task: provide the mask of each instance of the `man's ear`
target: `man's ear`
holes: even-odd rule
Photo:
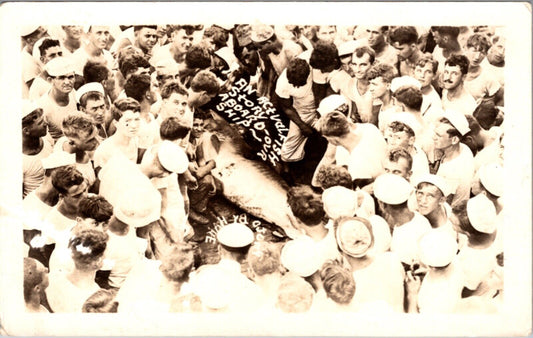
[[[29,132],[28,127],[23,127],[22,129],[22,133],[26,135],[30,133]]]
[[[44,65],[45,61],[45,57],[41,55],[39,59],[40,59],[40,60]]]
[[[461,141],[460,138],[458,136],[454,136],[451,138],[452,144],[456,145],[455,144],[461,143],[459,142]]]
[[[410,146],[412,146],[415,142],[415,138],[417,137],[413,136],[410,136],[408,140],[409,147]]]

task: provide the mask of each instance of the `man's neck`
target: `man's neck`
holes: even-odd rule
[[[132,138],[126,135],[122,132],[121,132],[118,131],[113,134],[114,143],[118,145],[125,146],[129,145],[131,141]]]
[[[462,96],[464,89],[464,85],[462,81],[454,88],[450,89],[447,90],[447,99],[450,101],[459,97]]]
[[[182,53],[177,50],[177,46],[176,48],[173,44],[171,44],[169,49],[171,54],[176,62],[179,64],[183,63],[185,55],[185,53]]]
[[[68,153],[74,153],[76,156],[76,162],[79,163],[84,163],[86,152],[83,150],[78,149],[77,147],[73,145],[69,142],[65,142],[63,145],[63,150]]]
[[[81,288],[88,288],[94,285],[95,281],[95,279],[96,271],[92,270],[86,270],[74,269],[72,272],[67,275],[68,280],[73,284]]]
[[[390,218],[391,218],[392,223],[391,225],[395,227],[404,225],[406,223],[410,222],[414,217],[414,213],[407,208],[402,209],[398,210],[393,210],[388,212]]]
[[[382,104],[381,111],[385,110],[391,107],[392,105],[391,93],[390,91],[386,91],[379,99],[381,100]]]
[[[100,56],[103,54],[103,50],[99,48],[97,48],[94,44],[90,43],[86,45],[85,50],[89,56],[96,57]]]
[[[448,45],[443,48],[443,56],[447,58],[453,54],[461,51],[461,48],[457,40],[452,40]]]
[[[140,113],[141,117],[145,117],[150,113],[151,107],[151,103],[146,99],[145,99],[140,102]]]
[[[33,293],[29,302],[26,302],[26,307],[28,311],[29,312],[33,313],[37,313],[41,312],[41,308],[40,301],[41,301],[40,296],[34,292],[34,295]]]
[[[69,94],[71,93],[65,93],[60,91],[53,87],[50,93],[52,98],[58,105],[63,107],[68,105],[69,103]]]
[[[357,79],[357,89],[360,94],[363,95],[367,92],[369,85],[369,80],[368,80],[365,78],[361,79]]]
[[[350,270],[355,271],[360,270],[368,266],[374,261],[374,257],[370,255],[366,255],[362,257],[358,258],[353,257],[346,255],[345,256],[346,258],[350,264],[350,265],[352,269]]]
[[[446,148],[447,149],[442,150],[443,152],[443,157],[442,155],[443,162],[447,162],[452,160],[459,156],[460,152],[460,143],[456,143],[458,144],[453,144]]]
[[[387,45],[386,41],[382,40],[384,41],[382,41],[374,46],[372,46],[372,49],[375,51],[376,55],[381,55],[382,53],[385,49]]]
[[[64,44],[67,49],[71,52],[73,52],[77,49],[80,48],[81,44],[80,40],[69,37],[68,37],[64,40]]]
[[[302,226],[306,234],[316,242],[320,241],[326,237],[329,231],[329,230],[325,228],[325,224],[324,223],[320,223],[320,224],[313,226],[308,226],[304,224],[302,224]]]
[[[70,220],[75,220],[77,216],[77,208],[75,208],[67,204],[66,204],[62,201],[57,205],[57,209],[60,214],[67,218],[72,219]]]
[[[23,136],[23,154],[28,155],[35,155],[39,153],[42,149],[44,145],[42,138],[31,137],[24,135]]]
[[[423,95],[427,95],[432,92],[432,88],[433,89],[431,84],[429,84],[426,86],[421,88],[421,91]]]
[[[406,60],[409,63],[413,65],[416,63],[421,56],[421,53],[419,49],[417,47],[413,52]]]
[[[51,183],[51,178],[45,176],[44,180],[41,184],[36,190],[35,192],[37,197],[44,203],[50,206],[53,206],[57,204],[59,195],[57,191],[53,186]]]
[[[350,131],[345,137],[340,140],[340,145],[342,146],[350,152],[358,145],[361,139],[361,136],[357,134],[357,127],[358,126],[355,125],[351,126]]]
[[[443,206],[439,205],[436,209],[429,213],[426,217],[430,223],[433,229],[434,228],[438,228],[444,225],[447,220],[447,217]]]

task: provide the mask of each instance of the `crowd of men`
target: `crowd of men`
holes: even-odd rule
[[[173,312],[332,312],[493,313],[501,310],[503,295],[504,186],[503,182],[505,37],[498,27],[482,26],[272,26],[259,23],[252,25],[39,26],[27,26],[21,31],[23,96],[22,110],[24,273],[24,300],[28,312],[111,312],[134,313]],[[292,224],[276,224],[283,229],[293,229],[283,241],[266,241],[247,224],[236,221],[216,229],[220,260],[215,265],[202,259],[201,245],[210,226],[211,199],[224,194],[224,185],[214,172],[221,143],[238,141],[221,133],[222,125],[246,134],[215,108],[218,99],[243,78],[286,119],[288,128],[279,149],[280,163],[273,169],[286,184]],[[265,182],[245,182],[241,184],[263,189]],[[260,157],[247,155],[248,160],[263,161]]]

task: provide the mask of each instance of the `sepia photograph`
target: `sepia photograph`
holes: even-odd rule
[[[531,335],[531,227],[531,78],[531,7],[529,3],[330,2],[36,3],[4,3],[0,8],[0,131],[2,160],[0,168],[0,334],[14,336],[524,336]]]

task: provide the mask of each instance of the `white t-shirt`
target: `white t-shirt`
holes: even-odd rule
[[[34,155],[28,155],[22,154],[23,182],[23,197],[27,196],[30,192],[34,190],[41,184],[44,179],[44,169],[41,160],[49,156],[52,152],[52,145],[44,138],[42,138],[43,142],[43,146],[40,152]]]
[[[56,244],[61,245],[67,246],[72,228],[77,224],[76,220],[69,219],[59,212],[57,206],[55,206],[48,213],[45,218],[42,231],[47,240],[46,244],[58,243]]]
[[[46,291],[47,298],[51,308],[56,313],[81,313],[83,305],[88,298],[101,288],[95,283],[86,288],[82,289],[70,282],[67,278],[67,274],[56,272],[50,272],[49,277],[49,285]]]
[[[457,256],[458,262],[463,271],[465,278],[465,286],[471,290],[475,290],[482,281],[486,280],[497,265],[496,255],[500,252],[496,252],[494,244],[484,249],[478,249],[465,245],[461,250]]]
[[[427,94],[423,94],[423,99],[421,109],[422,116],[427,124],[434,122],[438,116],[439,117],[442,111],[442,103],[441,98],[433,87],[431,85],[431,91]]]
[[[37,76],[32,83],[32,84],[29,90],[29,99],[32,100],[36,100],[38,99],[51,89],[52,85],[41,77],[42,76]]]
[[[492,73],[486,69],[482,69],[481,73],[475,78],[471,80],[465,80],[464,85],[465,89],[473,96],[477,103],[480,103],[481,99],[485,97],[489,97],[495,95],[501,86],[497,78],[495,78],[493,73]]]
[[[442,99],[442,105],[444,110],[454,110],[461,113],[465,115],[472,115],[477,105],[476,101],[472,95],[468,93],[466,89],[462,91],[460,96],[456,97],[451,100],[449,100],[447,95],[449,90],[443,88]]]
[[[103,167],[112,156],[118,153],[121,153],[134,163],[137,163],[138,151],[139,146],[138,145],[139,142],[138,137],[131,138],[126,150],[121,147],[115,144],[116,137],[112,136],[107,139],[103,140],[100,144],[96,149],[94,153],[94,167]]]
[[[396,253],[402,262],[409,265],[415,262],[419,262],[419,258],[418,241],[425,233],[431,230],[431,226],[428,220],[418,212],[414,212],[414,216],[412,220],[399,226],[394,227],[392,231],[391,247],[391,251]]]
[[[60,106],[52,99],[51,95],[51,91],[48,92],[40,98],[37,102],[38,105],[43,108],[43,114],[46,121],[48,125],[49,132],[52,137],[55,141],[60,138],[63,134],[62,129],[62,124],[63,120],[69,113],[73,113],[77,111],[75,95],[75,90],[72,90],[69,94],[69,103],[65,106]]]
[[[456,262],[452,262],[449,268],[450,270],[448,275],[444,279],[443,277],[437,278],[431,273],[431,271],[426,274],[422,282],[418,295],[418,305],[420,313],[435,313],[439,314],[448,313],[454,313],[461,298],[461,293],[464,286],[464,277],[461,269]]]
[[[22,204],[23,210],[24,208],[25,217],[27,217],[28,221],[23,222],[24,229],[29,230],[34,229],[41,230],[42,225],[41,221],[45,219],[46,215],[47,215],[53,207],[45,203],[40,199],[38,197],[35,190],[34,190],[23,198]]]
[[[336,146],[336,151],[335,158],[337,165],[347,165],[352,179],[357,179],[374,178],[383,173],[383,160],[386,155],[386,142],[376,126],[366,123],[358,123],[355,132],[360,135],[360,140],[356,147],[350,151],[341,146]]]
[[[357,112],[361,118],[362,122],[369,123],[372,119],[373,99],[369,89],[362,95],[357,88],[357,79],[349,76],[345,71],[341,70],[342,71],[335,71],[331,73],[330,82],[331,87],[335,92],[339,92],[351,101],[357,109]],[[354,109],[351,109],[350,114],[353,114]]]
[[[108,231],[109,239],[107,243],[106,250],[104,255],[106,259],[114,261],[114,264],[109,277],[109,283],[111,286],[120,288],[134,265],[141,261],[143,259],[147,244],[146,240],[135,236],[135,229],[130,228],[128,234],[124,236],[120,236]]]
[[[441,163],[436,174],[446,179],[448,186],[454,194],[454,197],[452,202],[452,206],[469,198],[471,185],[474,174],[474,159],[471,150],[464,144],[460,142],[460,153],[457,157],[450,161]]]

